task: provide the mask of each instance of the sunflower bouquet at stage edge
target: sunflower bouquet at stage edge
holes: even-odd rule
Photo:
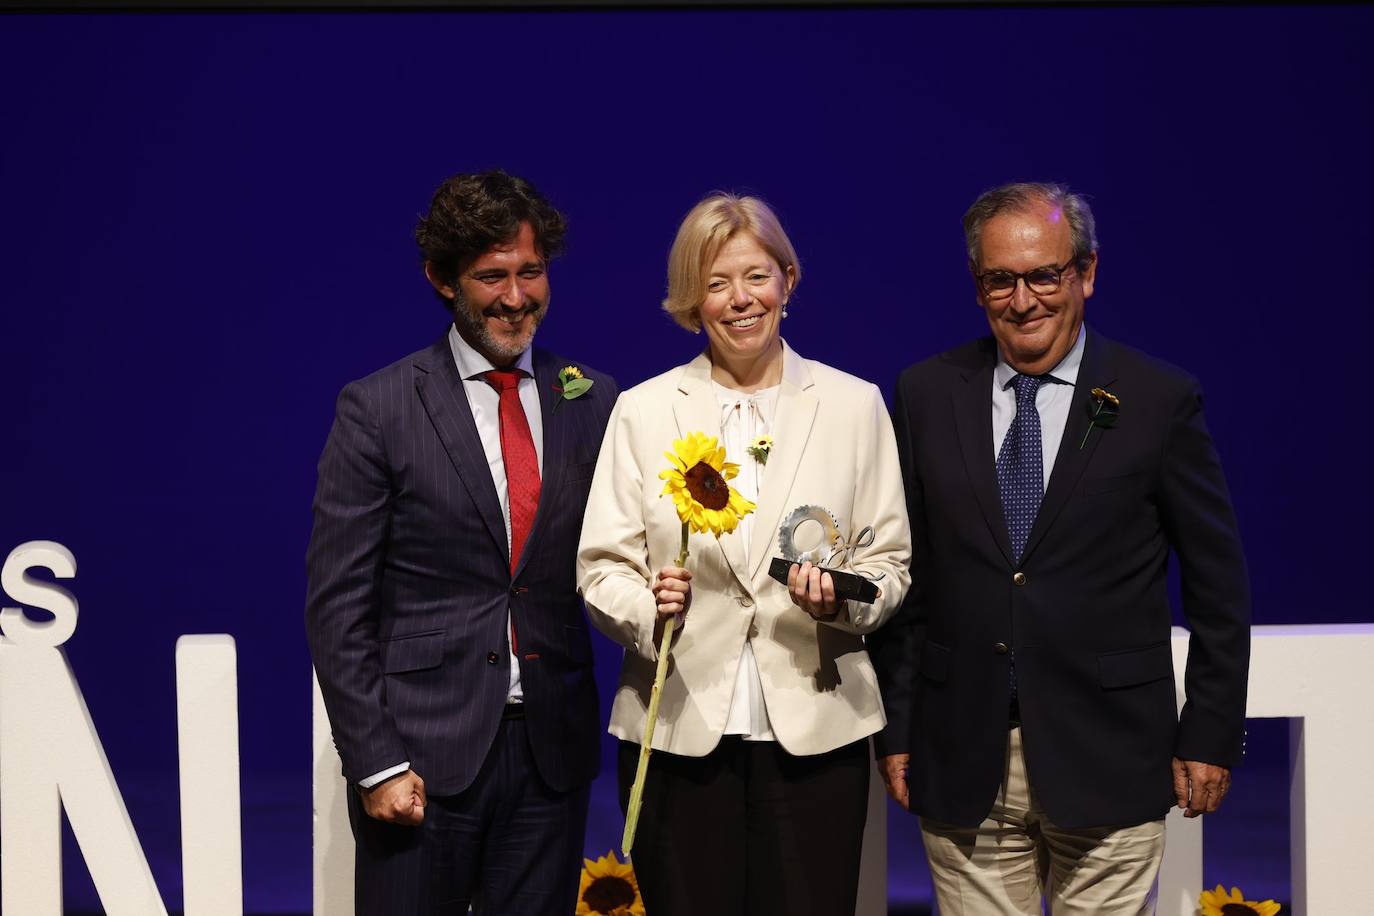
[[[738,465],[726,461],[726,451],[716,439],[697,431],[673,442],[673,451],[664,453],[672,465],[658,475],[666,483],[661,495],[671,495],[681,525],[681,546],[676,566],[684,567],[689,555],[689,535],[692,531],[720,536],[735,531],[741,518],[755,509],[755,504],[741,496],[728,482],[738,474]],[[663,683],[667,672],[669,651],[675,626],[675,618],[667,618],[659,644],[656,672],[651,691],[640,755],[627,809],[627,817],[622,842],[622,854],[629,856],[634,840]]]

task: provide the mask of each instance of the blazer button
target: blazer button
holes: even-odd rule
[[[1023,572],[1018,571],[1013,575],[1012,580],[1015,585],[1021,586],[1026,585],[1027,579]]]
[[[1009,650],[1008,644],[1001,642],[994,643],[993,649],[996,654],[1003,655],[1007,654]]]
[[[747,596],[742,596],[737,599],[738,603],[743,607],[747,608],[752,607],[754,603],[751,597]]]
[[[495,652],[489,652],[486,657],[487,663],[491,665],[496,665],[499,660],[499,655]]]

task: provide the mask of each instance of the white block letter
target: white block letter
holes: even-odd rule
[[[236,647],[232,636],[220,635],[182,635],[176,645],[178,739],[180,784],[184,905],[186,916],[242,916],[242,875],[236,661]]]
[[[34,579],[26,574],[29,569],[41,567],[51,570],[57,578],[69,579],[75,576],[76,566],[74,556],[62,545],[47,541],[32,541],[20,545],[11,552],[0,571],[0,586],[13,600],[51,612],[55,618],[51,621],[35,621],[25,616],[21,608],[7,607],[0,610],[0,628],[6,637],[16,643],[36,646],[57,647],[66,642],[74,632],[77,622],[78,606],[75,598],[60,586]]]

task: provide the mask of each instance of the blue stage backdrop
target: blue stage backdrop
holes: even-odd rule
[[[964,264],[959,215],[982,188],[1023,177],[1065,180],[1091,194],[1100,221],[1101,267],[1089,323],[1198,374],[1247,540],[1259,624],[1369,620],[1366,547],[1371,504],[1361,467],[1374,286],[1369,276],[1374,9],[1346,7],[1244,8],[853,9],[274,14],[3,15],[0,19],[0,251],[2,551],[34,538],[60,540],[76,553],[82,619],[67,650],[169,907],[181,906],[172,646],[180,633],[230,632],[239,646],[246,899],[249,913],[308,912],[310,895],[310,667],[302,631],[303,566],[316,464],[340,386],[438,338],[446,322],[422,275],[410,232],[435,185],[451,173],[498,166],[531,178],[571,219],[568,255],[552,268],[553,305],[539,340],[632,384],[690,357],[702,345],[659,312],[667,249],[680,216],[712,188],[758,193],[777,206],[806,270],[784,332],[796,350],[877,382],[887,393],[904,365],[986,330]],[[1287,894],[1283,731],[1270,727],[1227,812],[1209,820],[1207,882],[1239,883],[1262,896]],[[893,819],[893,899],[929,894],[910,819]],[[612,849],[621,829],[607,765],[597,793],[587,852]],[[68,904],[95,907],[89,880],[69,847]],[[609,699],[619,652],[601,639],[597,673]]]

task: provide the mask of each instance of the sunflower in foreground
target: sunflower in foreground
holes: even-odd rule
[[[1240,888],[1232,887],[1229,897],[1221,884],[1213,891],[1202,890],[1200,898],[1202,916],[1276,916],[1282,907],[1273,900],[1258,902],[1245,900]]]
[[[645,911],[632,865],[621,863],[611,851],[597,860],[585,859],[579,889],[576,916],[645,916]]]
[[[672,466],[658,474],[666,483],[662,495],[671,495],[680,520],[698,533],[711,533],[717,536],[734,531],[740,519],[755,509],[755,504],[742,496],[727,483],[738,474],[739,466],[725,461],[725,448],[718,445],[718,438],[692,431],[686,438],[673,441],[673,452],[664,452]]]

